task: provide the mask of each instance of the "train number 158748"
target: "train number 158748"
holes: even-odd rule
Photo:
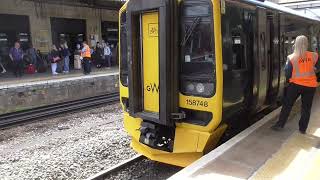
[[[208,107],[208,102],[206,101],[199,100],[195,100],[187,99],[186,101],[187,105],[197,106]]]

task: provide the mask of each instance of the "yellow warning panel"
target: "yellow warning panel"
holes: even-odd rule
[[[144,13],[142,16],[142,32],[143,64],[143,74],[144,96],[144,110],[151,112],[159,112],[159,43],[158,34],[159,30],[158,21],[158,12],[153,12],[151,13]]]

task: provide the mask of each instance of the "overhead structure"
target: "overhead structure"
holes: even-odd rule
[[[278,2],[279,4],[289,8],[294,9],[298,11],[302,12],[307,15],[310,16],[320,19],[320,0],[276,0],[277,4]]]
[[[27,1],[32,1],[36,3],[46,3],[53,4],[68,5],[72,6],[89,7],[99,9],[106,9],[119,10],[122,5],[127,1],[125,0],[29,0]]]

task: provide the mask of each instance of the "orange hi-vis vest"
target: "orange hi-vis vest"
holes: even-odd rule
[[[84,46],[84,47],[86,51],[84,52],[81,51],[81,56],[84,58],[91,58],[91,56],[90,47],[87,45]]]
[[[314,53],[307,51],[305,55],[305,58],[293,59],[295,58],[290,59],[293,69],[292,71],[292,75],[289,81],[291,83],[297,84],[302,86],[311,87],[316,87],[318,86],[317,79],[314,68],[315,68],[315,64],[317,63],[318,59],[318,55],[315,53]]]

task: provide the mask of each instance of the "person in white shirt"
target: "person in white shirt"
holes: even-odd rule
[[[104,48],[104,54],[106,62],[108,66],[106,67],[111,68],[111,62],[112,54],[109,43],[107,43],[107,44]]]

